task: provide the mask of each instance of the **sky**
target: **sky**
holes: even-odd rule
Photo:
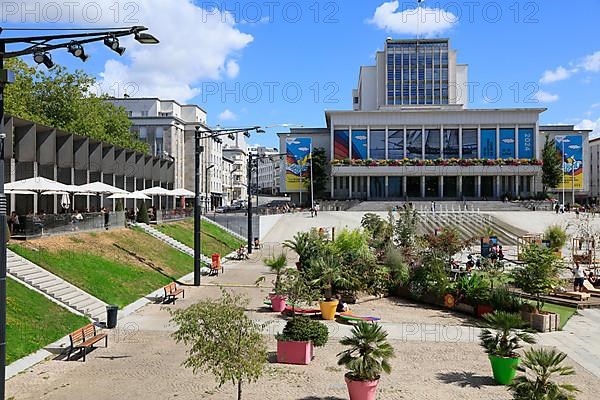
[[[225,127],[268,126],[280,124],[295,124],[311,127],[325,127],[324,110],[352,109],[352,89],[356,87],[360,65],[373,65],[376,51],[383,49],[386,38],[447,37],[458,52],[458,63],[469,64],[470,108],[528,107],[549,109],[540,116],[543,124],[571,124],[600,133],[600,51],[598,18],[600,2],[596,0],[495,1],[425,0],[417,11],[417,1],[348,0],[246,1],[140,0],[20,1],[1,1],[0,12],[3,27],[34,28],[80,27],[91,28],[143,25],[162,42],[156,46],[141,46],[131,39],[121,40],[127,50],[122,57],[100,44],[88,45],[85,52],[91,56],[85,64],[63,50],[52,53],[54,61],[71,69],[82,69],[98,78],[98,91],[114,96],[150,96],[198,105],[207,111],[209,124]],[[250,143],[276,147],[278,142],[274,133],[285,129],[273,128],[250,139]],[[4,31],[3,37],[24,33]]]

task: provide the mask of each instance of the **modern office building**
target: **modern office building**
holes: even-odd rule
[[[306,161],[308,148],[324,147],[331,164],[329,185],[331,199],[491,199],[505,197],[529,197],[541,190],[541,150],[544,143],[539,132],[539,117],[545,108],[481,109],[467,109],[467,80],[468,67],[457,63],[457,57],[448,39],[388,40],[383,51],[376,54],[376,65],[361,67],[357,89],[353,90],[353,111],[325,111],[327,129],[292,129],[289,134],[280,134],[280,148],[288,153],[286,171],[280,174],[282,189],[297,199],[306,186],[297,184],[298,180],[305,182],[309,172]]]
[[[195,191],[195,142],[195,132],[197,127],[208,129],[207,122],[207,113],[197,105],[183,105],[173,100],[163,100],[156,98],[127,98],[109,99],[109,101],[117,106],[124,107],[133,125],[131,129],[139,138],[149,144],[152,155],[160,158],[173,159],[176,167],[175,180],[175,187]],[[201,144],[203,148],[203,152],[201,156],[201,196],[206,208],[213,208],[221,205],[223,196],[222,143],[214,140],[203,140]]]

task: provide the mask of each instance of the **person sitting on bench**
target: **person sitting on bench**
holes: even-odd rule
[[[240,247],[237,251],[238,260],[249,259],[246,249],[244,245],[240,245]]]
[[[586,274],[585,269],[580,266],[579,263],[576,262],[574,267],[572,271],[575,279],[574,280],[574,291],[577,292],[581,292],[583,287],[584,281],[586,278]]]

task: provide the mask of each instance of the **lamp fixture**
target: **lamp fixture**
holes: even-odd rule
[[[89,56],[85,54],[85,50],[81,44],[75,42],[71,42],[68,46],[68,52],[72,54],[73,56],[78,58],[82,60],[84,63],[89,57]]]

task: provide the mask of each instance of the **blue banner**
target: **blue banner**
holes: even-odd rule
[[[518,157],[521,159],[532,159],[535,157],[534,152],[534,130],[529,128],[527,129],[519,129],[519,153]]]
[[[481,159],[497,159],[496,143],[496,129],[482,129],[480,137],[481,139]]]
[[[516,157],[515,146],[515,129],[500,129],[500,159],[513,159]]]
[[[312,138],[286,138],[286,152],[287,156],[286,179],[286,190],[291,191],[302,191],[310,180],[309,171],[309,165],[312,148]]]
[[[563,163],[563,177],[557,189],[576,189],[581,190],[584,188],[583,159],[583,137],[579,135],[567,135],[563,136],[555,136],[556,147],[562,157]]]
[[[367,159],[367,132],[362,130],[352,130],[352,159],[359,160],[363,160]]]

